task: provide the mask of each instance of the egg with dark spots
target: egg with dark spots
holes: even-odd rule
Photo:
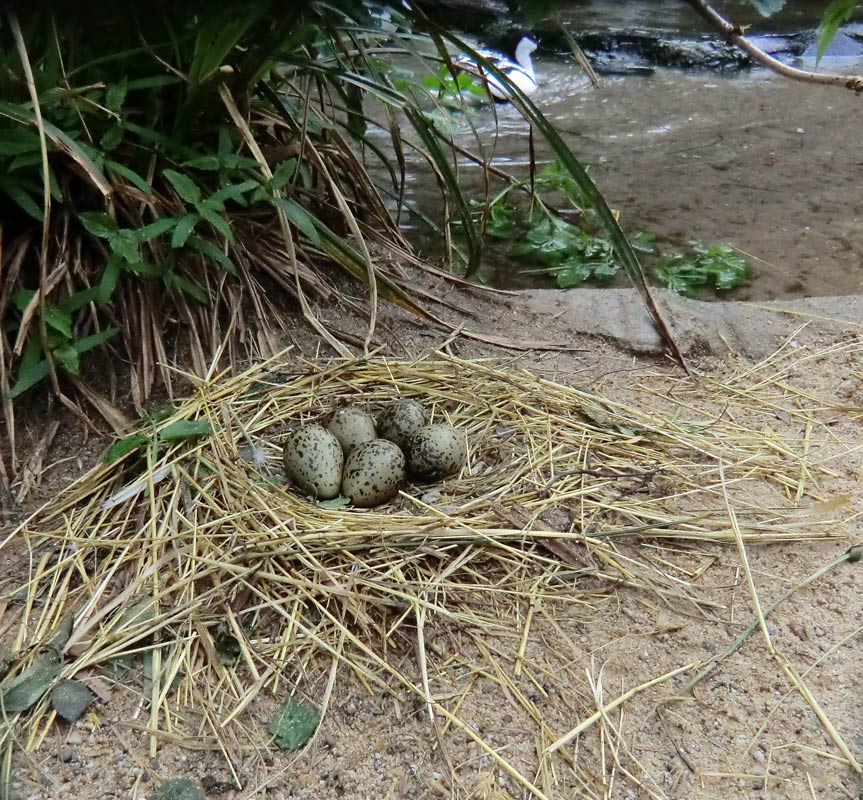
[[[403,399],[392,403],[383,411],[378,420],[378,436],[382,439],[390,440],[403,449],[406,447],[408,440],[428,422],[428,415],[422,404],[412,399]]]
[[[286,471],[300,489],[322,500],[331,499],[337,496],[339,492],[344,461],[344,453],[338,440],[333,434],[316,424],[308,424],[291,433],[284,446],[284,462]]]
[[[402,450],[392,442],[381,438],[358,445],[346,459],[341,491],[342,495],[349,498],[354,506],[367,507],[378,505],[390,499],[397,493],[400,483],[404,480],[406,459]]]
[[[338,439],[346,456],[357,446],[377,438],[375,422],[372,416],[355,407],[343,407],[336,410],[326,428]]]
[[[425,426],[412,436],[408,445],[408,464],[411,474],[423,480],[435,480],[457,472],[465,463],[467,456],[467,441],[464,432],[444,423],[439,423]]]

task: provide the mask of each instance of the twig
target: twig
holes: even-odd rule
[[[728,42],[738,47],[748,54],[754,61],[783,76],[798,81],[823,85],[838,86],[852,90],[859,95],[863,91],[863,76],[849,76],[832,73],[817,73],[792,67],[787,65],[763,51],[742,35],[742,27],[731,22],[717,12],[705,0],[686,0],[689,4],[712,26],[722,33]]]
[[[543,752],[544,757],[552,754],[569,743],[601,718],[626,702],[639,693],[662,683],[696,666],[697,661],[684,665],[648,681],[627,691],[585,719],[578,725],[546,748]]]

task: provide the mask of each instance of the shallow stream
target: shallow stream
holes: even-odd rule
[[[730,244],[749,257],[757,275],[751,285],[726,294],[737,299],[769,299],[805,296],[863,293],[863,98],[847,90],[797,83],[759,68],[715,73],[658,68],[651,74],[603,77],[595,90],[573,59],[539,50],[534,61],[542,82],[533,100],[561,131],[578,157],[586,164],[627,232],[650,231],[662,249],[684,249],[689,241]],[[571,10],[567,24],[614,27],[656,24],[680,31],[679,25],[705,34],[709,32],[681,2],[582,3]],[[511,106],[479,106],[470,115],[485,147],[494,149],[496,166],[524,174],[529,160],[528,127]],[[524,275],[532,265],[508,256],[506,247],[490,248],[485,265],[495,285],[513,287],[554,285],[549,277]],[[416,162],[407,199],[425,209],[439,205],[434,184]],[[813,26],[812,4],[797,3],[763,29],[799,31],[801,25]],[[460,162],[460,179],[479,198],[483,193],[482,170],[467,161]],[[842,60],[824,65],[849,72],[863,70],[863,59]],[[465,146],[476,150],[476,139],[467,124],[455,136]],[[537,154],[540,167],[549,157],[538,143]]]

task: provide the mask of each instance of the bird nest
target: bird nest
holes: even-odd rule
[[[582,608],[600,603],[619,586],[643,587],[663,598],[697,603],[689,585],[672,575],[661,542],[769,542],[841,535],[833,519],[801,516],[798,508],[818,479],[818,467],[805,463],[801,441],[785,442],[768,429],[736,423],[734,414],[709,412],[706,406],[774,411],[777,387],[754,372],[726,385],[680,381],[676,400],[652,398],[663,407],[652,413],[491,361],[463,361],[439,353],[432,361],[402,362],[384,360],[308,362],[282,357],[207,381],[169,418],[149,421],[135,437],[111,449],[113,461],[94,468],[22,524],[0,547],[26,540],[32,554],[31,578],[15,598],[18,660],[6,663],[8,675],[20,673],[61,628],[55,679],[104,675],[124,659],[146,657],[142,727],[153,743],[188,729],[217,743],[231,759],[240,745],[230,732],[241,726],[244,742],[258,730],[243,715],[257,697],[283,698],[304,684],[315,665],[340,664],[370,687],[400,686],[427,704],[430,714],[458,726],[458,711],[437,698],[428,674],[423,625],[482,632],[520,631],[511,653],[517,667],[525,659],[530,615],[522,613],[540,601],[564,600]],[[460,474],[431,485],[406,483],[394,501],[374,509],[355,509],[337,502],[316,503],[284,482],[280,447],[290,430],[350,402],[374,412],[397,397],[412,397],[467,434],[470,458]],[[27,746],[36,748],[54,720],[44,695],[18,720],[28,725]],[[314,701],[326,707],[336,670]],[[547,745],[560,734],[539,721]],[[519,783],[530,780],[509,766]],[[487,750],[478,733],[464,729]]]

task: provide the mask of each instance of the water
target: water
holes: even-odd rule
[[[863,293],[863,157],[859,156],[863,101],[848,90],[795,83],[761,69],[722,74],[659,69],[651,76],[603,78],[595,90],[573,60],[540,54],[535,64],[542,80],[534,99],[592,174],[628,233],[645,230],[654,234],[663,251],[682,250],[692,241],[731,244],[747,255],[758,273],[752,285],[731,294],[735,299],[761,300],[802,296]],[[524,177],[529,159],[527,125],[509,105],[479,107],[470,114],[486,152],[494,152],[494,165]],[[680,2],[635,2],[616,4],[594,2],[580,4],[587,17],[611,26],[664,19],[662,8],[684,14]],[[507,256],[508,248],[497,246],[486,255],[484,266],[499,287],[554,286],[550,278],[535,274],[536,264]],[[429,211],[439,207],[438,193],[421,158],[414,156],[406,199]],[[477,198],[484,194],[482,169],[460,157],[459,172],[462,185]],[[810,4],[796,3],[789,8],[786,18],[796,24],[812,16]],[[465,124],[455,138],[464,148],[478,149],[473,135]],[[540,167],[551,158],[538,142],[537,153]],[[828,67],[860,68],[859,60]],[[428,253],[436,246],[418,238]]]
[[[709,32],[706,23],[688,4],[679,0],[626,0],[622,2],[609,2],[605,0],[576,0],[561,6],[560,16],[565,22],[581,29],[624,29],[638,28],[665,32],[686,33],[698,31]],[[728,18],[741,25],[750,25],[760,33],[793,32],[802,29],[813,29],[817,27],[822,12],[828,3],[814,3],[809,0],[790,0],[781,11],[769,18],[764,18],[748,3],[737,0],[722,2],[720,11]]]

